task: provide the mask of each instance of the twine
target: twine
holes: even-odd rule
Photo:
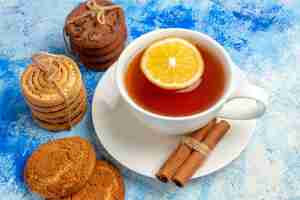
[[[204,156],[207,157],[211,151],[211,150],[205,143],[201,142],[200,142],[197,140],[191,137],[184,137],[182,140],[182,144],[184,144],[191,148],[192,149],[200,153]]]
[[[88,0],[86,3],[86,5],[90,11],[86,12],[79,16],[74,18],[74,19],[68,21],[67,23],[70,24],[75,22],[78,21],[78,20],[88,16],[96,17],[97,21],[101,24],[106,24],[105,11],[110,10],[117,8],[121,8],[121,7],[117,5],[105,6],[98,5],[95,0]]]
[[[56,82],[55,77],[58,72],[59,72],[58,68],[54,67],[54,66],[56,63],[59,67],[61,63],[59,63],[56,59],[61,57],[57,55],[44,52],[40,52],[40,53],[35,54],[32,56],[32,60],[35,65],[32,65],[37,67],[46,74],[46,78],[48,82],[52,83],[54,85],[57,92],[64,100],[64,103],[66,107],[68,115],[68,122],[70,126],[70,130],[72,128],[70,104],[66,94],[59,84]],[[48,64],[46,64],[41,61],[45,57],[46,57],[47,63]]]

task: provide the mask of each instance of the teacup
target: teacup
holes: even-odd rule
[[[261,116],[265,113],[268,98],[266,93],[263,89],[249,83],[244,75],[234,63],[224,48],[216,41],[207,35],[196,31],[176,28],[172,28],[168,29],[160,29],[147,33],[136,39],[128,45],[121,55],[117,64],[115,79],[120,93],[127,106],[137,118],[139,120],[147,126],[151,128],[158,133],[170,135],[175,135],[189,133],[206,125],[211,120],[217,117],[228,119],[241,120],[248,120],[257,118]],[[124,83],[124,77],[130,62],[135,56],[147,48],[154,42],[168,37],[176,37],[186,39],[207,49],[215,55],[222,63],[225,69],[225,73],[227,78],[227,82],[223,96],[211,107],[205,111],[188,116],[178,117],[163,116],[146,110],[140,106],[129,96]],[[239,106],[227,106],[228,103],[236,99],[245,100],[248,102],[242,101],[240,102]],[[249,99],[252,103],[248,103]]]

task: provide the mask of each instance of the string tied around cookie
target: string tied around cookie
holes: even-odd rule
[[[183,137],[182,142],[182,144],[184,144],[191,148],[192,149],[200,153],[204,156],[207,157],[211,151],[211,150],[208,145],[202,142],[200,142],[197,140],[191,137]]]
[[[122,8],[118,5],[112,5],[106,6],[98,5],[96,1],[94,0],[88,0],[86,3],[87,8],[88,6],[89,11],[80,15],[69,21],[68,22],[69,24],[72,23],[76,22],[78,20],[88,16],[96,17],[97,21],[101,24],[106,24],[105,12],[108,10],[116,9],[117,8]]]
[[[55,65],[60,66],[61,63],[56,60],[62,58],[58,55],[52,54],[45,52],[39,52],[41,53],[37,53],[32,56],[33,65],[42,71],[46,74],[46,80],[54,85],[57,92],[64,100],[64,103],[66,107],[68,116],[68,122],[71,130],[72,126],[71,119],[71,115],[70,104],[67,95],[60,85],[56,80],[56,76],[59,71],[59,67],[55,67]]]

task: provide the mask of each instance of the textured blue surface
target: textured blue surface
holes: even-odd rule
[[[264,88],[268,91],[271,97],[268,113],[259,121],[253,138],[246,151],[235,161],[223,170],[193,182],[183,189],[178,189],[171,185],[165,185],[153,180],[140,176],[123,168],[127,192],[127,199],[156,199],[177,200],[181,199],[222,200],[244,199],[249,200],[300,200],[300,86],[300,2],[296,0],[217,0],[210,1],[190,0],[167,0],[163,1],[151,0],[116,0],[126,9],[130,41],[146,32],[161,27],[180,27],[197,30],[207,33],[221,43],[230,53],[234,60],[247,74],[251,81]],[[0,199],[11,200],[23,199],[28,200],[34,200],[39,199],[27,191],[22,178],[22,172],[25,161],[34,149],[40,144],[57,137],[63,137],[71,135],[80,135],[88,138],[97,146],[99,158],[107,156],[101,148],[96,139],[91,120],[90,110],[83,121],[70,132],[53,135],[37,127],[33,122],[29,111],[20,92],[19,81],[20,75],[28,63],[32,53],[39,51],[48,51],[54,53],[64,53],[64,47],[61,35],[65,17],[74,6],[78,4],[79,0],[53,0],[49,1],[29,0],[0,0],[0,131]],[[102,74],[88,71],[80,67],[88,90],[89,102],[91,102],[94,89]]]

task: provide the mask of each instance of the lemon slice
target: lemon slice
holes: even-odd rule
[[[183,39],[177,38],[167,38],[154,43],[147,48],[142,57],[141,64],[141,68],[144,74],[150,82],[164,89],[170,89],[170,90],[187,88],[197,82],[201,77],[203,73],[204,69],[204,64],[203,59],[201,54],[195,46],[191,43]]]

